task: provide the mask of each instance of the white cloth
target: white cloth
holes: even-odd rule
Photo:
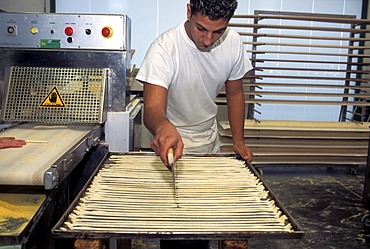
[[[208,129],[200,132],[196,132],[185,130],[178,126],[177,129],[181,136],[184,144],[184,153],[220,153],[220,147],[219,138],[216,119],[213,125]]]
[[[140,68],[136,79],[140,81],[161,86],[168,90],[167,109],[167,116],[172,123],[176,126],[181,135],[189,137],[184,142],[185,146],[184,151],[187,152],[187,148],[192,148],[201,153],[209,153],[209,147],[213,148],[218,141],[217,126],[216,121],[217,107],[215,100],[223,84],[228,80],[236,80],[242,78],[246,72],[252,68],[241,39],[237,32],[228,28],[218,41],[213,44],[210,50],[206,52],[200,51],[186,33],[183,23],[164,33],[155,40],[151,45]],[[214,144],[211,146],[204,146],[209,143]]]

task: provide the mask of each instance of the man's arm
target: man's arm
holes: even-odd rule
[[[151,143],[151,148],[159,155],[165,166],[168,166],[167,157],[167,153],[169,148],[174,148],[174,160],[181,158],[183,149],[183,143],[180,135],[175,127],[168,119],[166,115],[167,97],[167,89],[163,87],[156,85],[144,82],[144,123],[148,130],[155,136]]]
[[[240,80],[227,81],[225,85],[227,102],[228,109],[228,113],[229,121],[233,138],[233,147],[234,151],[238,154],[244,159],[252,161],[253,154],[251,150],[244,144],[244,130],[245,110],[245,106],[244,93],[243,88],[242,79],[238,79]]]

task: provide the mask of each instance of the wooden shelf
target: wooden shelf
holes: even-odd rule
[[[304,26],[284,25],[275,25],[257,24],[253,24],[233,23],[229,23],[230,28],[231,27],[235,27],[254,28],[259,29],[263,28],[270,29],[287,29],[302,30],[323,31],[343,32],[354,33],[352,34],[369,33],[370,31],[370,30],[364,29],[341,28],[325,27],[320,27]]]
[[[252,33],[244,32],[240,32],[238,33],[242,36],[247,36],[264,37],[283,38],[303,39],[307,39],[312,40],[310,39],[327,40],[339,40],[346,41],[361,42],[370,41],[370,36],[369,38],[365,38],[359,37],[360,38],[344,37],[333,37],[317,36],[313,36],[293,35],[276,34],[258,33]]]
[[[257,54],[286,54],[295,55],[293,54],[302,55],[313,55],[332,56],[336,56],[351,57],[356,58],[354,57],[361,58],[370,58],[370,54],[353,54],[331,53],[327,53],[311,52],[307,52],[293,51],[295,52],[289,51],[275,51],[263,50],[265,51],[257,50],[247,50],[247,52]]]
[[[275,12],[275,13],[280,15],[262,15],[264,14],[258,15],[236,15],[232,17],[234,18],[249,19],[260,19],[258,20],[267,19],[273,19],[288,20],[311,21],[319,22],[338,23],[342,23],[359,25],[363,25],[370,24],[370,19],[363,19],[345,18],[341,18],[344,16],[333,18],[335,17],[327,17],[330,15],[326,14],[320,17],[316,15],[319,15],[317,14],[313,14],[307,15],[308,13],[285,12]],[[271,11],[269,11],[269,13],[274,13]]]
[[[370,71],[366,70],[367,71],[359,70],[345,70],[331,69],[327,69],[309,68],[292,68],[274,67],[254,67],[254,70],[262,70],[260,71],[267,70],[275,70],[279,71],[283,70],[296,71],[305,71],[324,72],[347,72],[359,74],[369,74],[370,72]]]
[[[322,45],[306,44],[288,43],[276,43],[268,42],[270,43],[264,42],[244,42],[244,44],[249,44],[259,46],[265,45],[280,46],[300,47],[306,47],[325,48],[339,48],[343,49],[344,48],[357,50],[361,50],[370,49],[370,47],[364,46],[348,46],[340,45],[336,46],[330,45]]]
[[[262,103],[269,104],[279,104],[300,105],[337,105],[356,106],[369,106],[370,104],[369,102],[361,101],[322,101],[302,100],[290,100],[270,99],[246,99],[245,102],[247,104],[251,103],[252,104],[264,104]],[[220,99],[216,99],[216,103],[219,104],[227,104],[226,100],[221,98]]]
[[[275,75],[247,75],[243,78],[245,79],[258,78],[274,78],[293,79],[312,80],[324,80],[324,81],[328,80],[343,81],[362,82],[368,82],[370,81],[370,77],[369,79],[349,78],[345,78],[331,77],[313,77],[297,76],[293,76]]]
[[[326,122],[264,120],[259,122],[252,120],[245,120],[244,131],[245,144],[254,152],[253,163],[256,167],[273,166],[289,166],[296,165],[305,166],[309,165],[316,166],[349,166],[366,164],[367,160],[368,142],[370,131],[370,123]],[[221,143],[221,152],[230,153],[233,149],[233,145],[230,127],[228,121],[218,122],[222,128],[220,131]]]
[[[261,96],[267,95],[286,96],[303,96],[323,97],[346,97],[350,98],[350,97],[363,99],[368,98],[370,98],[370,93],[368,94],[355,94],[335,93],[318,93],[298,92],[293,92],[277,91],[279,92],[273,91],[275,92],[269,91],[262,91],[258,90],[258,91],[249,92],[247,91],[243,94],[246,96],[252,95]],[[226,92],[222,91],[219,93],[222,95],[226,95]]]
[[[370,79],[367,75],[370,71],[366,66],[370,66],[368,51],[370,46],[364,45],[366,41],[370,41],[370,36],[364,36],[370,32],[367,27],[370,23],[370,19],[358,19],[353,15],[342,15],[290,12],[268,11],[258,10],[252,15],[234,15],[228,26],[235,28],[243,38],[247,52],[251,54],[250,58],[254,69],[243,78],[247,98],[245,102],[248,104],[248,119],[255,119],[255,113],[259,113],[255,104],[316,105],[338,105],[340,109],[339,121],[346,121],[347,106],[370,106],[370,102],[366,101],[370,95],[363,91],[370,90],[368,86]],[[290,87],[289,91],[280,90],[276,92],[269,89],[263,92],[262,87],[274,87]],[[326,88],[325,93],[315,93],[311,88]],[[218,103],[225,103],[224,99],[218,98]],[[326,98],[326,101],[311,99],[316,98]],[[277,82],[273,83],[264,82],[270,79]],[[291,97],[296,96],[303,99],[296,100]],[[294,88],[305,88],[304,92],[300,89],[294,90]],[[356,101],[348,101],[348,98],[354,98]],[[313,35],[306,35],[309,31]],[[316,64],[323,64],[322,68]],[[288,83],[293,80],[297,83]],[[356,91],[350,94],[351,89]],[[338,96],[343,101],[338,101]],[[339,84],[334,81],[343,82]],[[342,92],[338,93],[339,88]]]
[[[279,92],[260,91],[257,91],[253,92],[246,92],[243,94],[248,95],[268,95],[287,96],[305,96],[324,97],[348,97],[359,98],[363,99],[366,98],[370,98],[370,94],[353,94],[333,93],[318,93],[298,92]]]
[[[338,61],[333,61],[327,60],[323,61],[311,60],[295,60],[277,59],[268,59],[264,58],[258,59],[252,59],[254,58],[250,59],[253,62],[263,62],[261,63],[268,62],[279,62],[286,63],[284,62],[299,63],[305,63],[324,64],[334,64],[343,65],[359,66],[363,66],[370,65],[370,61],[369,63],[348,62]]]
[[[267,83],[265,82],[261,83],[257,83],[243,82],[244,86],[252,86],[256,87],[259,86],[263,86],[284,87],[300,87],[319,88],[334,88],[347,89],[366,90],[370,90],[370,87],[368,86],[355,85],[351,86],[339,85],[319,84],[302,84],[296,83],[298,84],[290,83]]]

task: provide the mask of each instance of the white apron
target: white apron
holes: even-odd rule
[[[184,154],[193,153],[220,153],[220,145],[217,124],[216,119],[214,119],[212,126],[207,125],[204,127],[199,127],[199,131],[195,132],[196,131],[190,131],[183,128],[177,127],[177,129],[181,136],[184,144],[184,148],[183,152]]]

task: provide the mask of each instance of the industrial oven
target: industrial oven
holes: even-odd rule
[[[1,127],[0,137],[11,137],[27,140],[27,144],[21,148],[8,148],[0,150],[0,220],[0,245],[13,245],[19,248],[27,248],[37,245],[41,241],[31,242],[32,230],[41,230],[35,228],[47,210],[54,220],[68,206],[76,190],[71,186],[76,186],[81,177],[72,175],[86,158],[94,158],[94,153],[103,154],[109,151],[130,151],[140,148],[141,109],[140,100],[131,94],[129,84],[131,52],[131,23],[129,17],[124,15],[56,14],[22,13],[0,13],[0,77]],[[51,243],[46,246],[37,248],[52,248]],[[50,224],[43,225],[47,231]],[[80,174],[85,170],[79,169]]]

